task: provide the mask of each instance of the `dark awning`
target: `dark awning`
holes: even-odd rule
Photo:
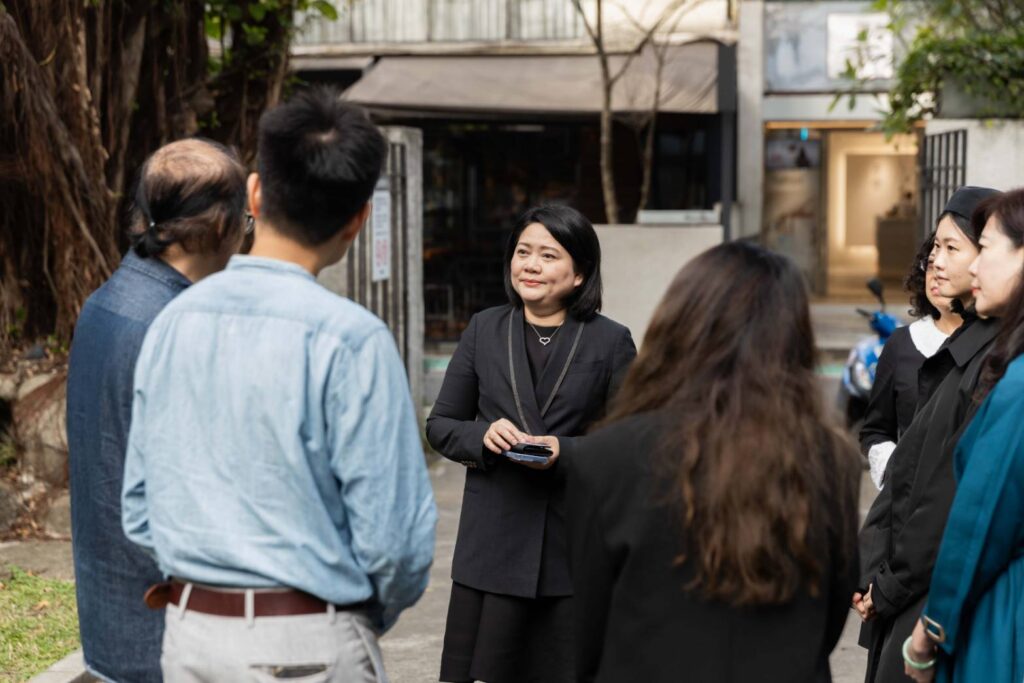
[[[599,60],[595,55],[539,56],[502,56],[405,56],[383,57],[344,94],[345,99],[376,109],[409,113],[446,111],[455,112],[507,113],[590,114],[601,111],[602,95]],[[710,40],[668,47],[661,78],[661,111],[680,113],[714,113],[734,110],[734,75],[727,72],[731,67],[731,47]],[[614,90],[613,109],[618,112],[650,110],[655,89],[657,64],[652,48],[648,48],[634,59]],[[613,74],[626,58],[618,55],[610,57]]]

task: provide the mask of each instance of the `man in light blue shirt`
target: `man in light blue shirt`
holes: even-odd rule
[[[259,173],[248,178],[249,205],[257,223],[251,255],[233,257],[226,270],[193,286],[162,311],[148,331],[138,359],[123,495],[122,522],[128,538],[155,556],[162,573],[175,579],[146,596],[153,606],[168,603],[162,665],[166,680],[237,680],[260,677],[387,681],[375,638],[424,592],[432,559],[436,512],[404,369],[388,328],[365,309],[324,289],[314,279],[319,270],[340,260],[369,215],[369,199],[384,162],[385,141],[360,108],[341,102],[332,91],[312,91],[266,113],[260,123]]]

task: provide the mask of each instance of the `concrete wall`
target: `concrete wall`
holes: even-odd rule
[[[855,101],[843,99],[833,108],[835,96],[831,94],[788,93],[788,94],[766,94],[762,104],[762,113],[765,121],[863,122],[865,128],[869,127],[870,123],[878,120],[879,111],[888,107],[888,95],[884,93],[858,96]]]
[[[926,124],[926,134],[934,134],[963,129],[967,129],[967,155],[966,184],[990,187],[1002,190],[1008,190],[1024,186],[1024,121],[1017,120],[977,119],[933,119]]]
[[[747,0],[739,4],[739,37],[737,52],[737,194],[739,221],[732,223],[732,235],[737,237],[754,236],[761,233],[764,190],[764,139],[763,124],[764,58],[763,46],[764,16],[764,4],[762,0]]]
[[[605,225],[596,227],[602,250],[602,276],[604,287],[603,314],[629,327],[635,342],[640,346],[651,316],[669,284],[681,267],[696,255],[723,241],[723,230],[721,225],[683,226],[668,226]]]
[[[886,14],[872,11],[872,3],[863,0],[849,1],[823,1],[797,2],[787,0],[766,2],[764,13],[764,68],[766,93],[828,93],[846,91],[851,85],[839,74],[846,68],[846,59],[856,59],[860,45],[856,37],[862,31],[867,33],[870,59],[864,66],[862,75],[876,79],[869,84],[869,90],[884,92],[890,88],[889,79],[892,73],[893,35],[883,27],[890,21]]]

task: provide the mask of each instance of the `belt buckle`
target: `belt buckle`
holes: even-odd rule
[[[172,584],[169,580],[152,585],[146,592],[144,596],[144,603],[151,609],[157,610],[165,608],[171,602],[172,592]]]
[[[940,644],[945,643],[946,639],[946,634],[943,626],[939,623],[926,615],[922,615],[921,619],[928,637],[934,642]]]

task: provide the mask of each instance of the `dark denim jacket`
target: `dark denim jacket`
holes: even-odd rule
[[[121,523],[121,495],[124,463],[131,416],[134,368],[146,331],[160,310],[191,283],[182,275],[159,259],[142,259],[130,250],[113,276],[88,298],[77,323],[70,356],[67,393],[67,421],[73,545],[80,630],[86,664],[92,672],[115,681],[161,681],[159,661],[163,631],[163,611],[148,610],[142,599],[148,586],[163,579],[154,562],[124,536]]]

